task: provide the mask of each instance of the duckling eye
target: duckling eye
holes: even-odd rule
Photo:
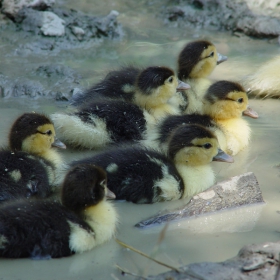
[[[211,52],[209,56],[209,57],[213,57],[214,56],[214,52]]]
[[[170,77],[168,80],[169,83],[172,83],[173,81],[173,77]]]
[[[237,101],[238,103],[242,103],[243,102],[243,98],[239,98]]]
[[[45,134],[49,136],[52,135],[52,131],[50,130],[46,131]]]
[[[202,146],[206,149],[209,149],[213,146],[209,143],[207,143]]]

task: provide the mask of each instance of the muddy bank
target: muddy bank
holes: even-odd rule
[[[238,0],[234,1],[230,0],[179,0],[175,1],[168,1],[167,7],[162,10],[161,16],[166,24],[178,27],[202,28],[212,30],[222,30],[229,31],[238,36],[242,34],[258,38],[275,38],[279,37],[280,31],[280,17],[275,15],[270,11],[277,6],[279,1],[267,1],[267,4],[262,6],[262,13],[258,13],[259,9],[255,8],[261,3],[255,3],[261,1],[249,1]]]

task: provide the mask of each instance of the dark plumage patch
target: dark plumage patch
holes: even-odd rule
[[[194,41],[187,44],[180,53],[178,59],[178,78],[181,80],[187,79],[195,65],[201,60],[201,56],[202,52],[210,46],[212,45],[212,43],[208,41],[204,40],[199,40],[201,41]]]
[[[194,114],[190,114],[188,115],[173,115],[169,116],[166,118],[160,123],[158,128],[159,136],[157,140],[161,143],[165,143],[168,139],[173,131],[181,125],[198,124],[202,126],[210,128],[215,126],[214,122],[211,117],[207,115]]]
[[[0,256],[10,258],[27,258],[44,259],[49,257],[56,258],[67,256],[75,253],[69,248],[70,227],[68,221],[68,220],[86,230],[91,231],[89,225],[80,218],[73,212],[70,211],[59,203],[51,200],[40,200],[34,201],[27,200],[23,201],[14,201],[3,205],[0,209],[0,236],[4,236],[7,240],[0,247]]]
[[[174,75],[174,71],[166,67],[161,67],[157,66],[159,67],[149,67],[142,71],[137,78],[137,79],[136,83],[138,88],[143,92],[143,94],[149,95],[151,93],[150,89],[155,89],[164,84],[165,80]]]
[[[104,79],[100,82],[94,85],[89,89],[82,93],[74,96],[71,101],[71,104],[75,106],[80,106],[89,102],[106,98],[109,99],[121,99],[131,101],[133,97],[133,91],[129,92],[125,92],[123,88],[124,85],[128,85],[132,86],[136,83],[136,78],[142,69],[131,66],[126,66],[118,70],[109,72]]]
[[[116,195],[116,199],[124,199],[136,203],[152,203],[154,196],[154,183],[158,180],[162,179],[164,175],[160,163],[161,161],[167,168],[169,173],[178,181],[179,187],[179,192],[183,193],[184,186],[182,179],[172,161],[171,161],[165,156],[155,151],[138,146],[132,146],[128,147],[124,147],[112,148],[88,158],[77,161],[71,163],[72,166],[83,163],[91,163],[101,167],[107,171],[108,181],[108,188]]]
[[[170,136],[168,155],[173,160],[175,156],[182,148],[187,147],[193,146],[192,142],[194,139],[205,138],[216,138],[213,133],[209,130],[199,125],[182,125],[173,131],[171,138]]]
[[[51,167],[50,163],[43,159],[43,158],[20,151],[12,152],[7,149],[2,149],[0,152],[0,202],[21,198],[27,198],[35,196],[35,197],[44,198],[51,194],[51,188],[49,182],[48,175],[46,169],[46,165]]]
[[[209,87],[206,93],[205,98],[207,100],[211,103],[213,104],[214,103],[218,100],[223,100],[227,99],[227,95],[231,92],[237,91],[238,92],[245,92],[244,88],[239,84],[235,82],[223,80],[216,82]]]
[[[34,113],[26,113],[22,115],[14,122],[10,131],[9,138],[9,142],[10,148],[14,151],[20,151],[23,140],[32,135],[36,133],[38,127],[47,124],[52,124],[51,120],[46,116],[42,114]]]
[[[143,132],[146,130],[146,121],[144,117],[143,111],[136,105],[124,101],[116,100],[105,100],[101,101],[97,101],[81,107],[79,111],[75,113],[81,120],[85,122],[92,123],[91,116],[95,116],[105,121],[107,129],[113,141],[117,143],[121,142],[130,141],[137,141],[142,139]]]
[[[81,164],[71,169],[66,176],[63,184],[62,195],[62,204],[68,208],[76,212],[79,212],[89,206],[94,205],[100,202],[104,198],[105,194],[105,189],[101,182],[107,183],[107,176],[105,171],[99,167],[92,165],[85,164],[83,165]]]

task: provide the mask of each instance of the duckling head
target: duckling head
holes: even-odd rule
[[[175,130],[171,136],[169,143],[169,147],[168,154],[171,159],[173,159],[176,164],[179,164],[195,166],[204,165],[208,164],[213,161],[233,162],[233,158],[222,151],[219,147],[218,141],[215,135],[209,130],[204,127],[197,125],[192,124],[190,125],[183,125],[179,127]]]
[[[206,93],[204,103],[204,112],[209,115],[213,118],[217,120],[224,120],[232,118],[240,118],[243,113],[254,118],[255,118],[254,112],[252,110],[248,110],[248,97],[246,92],[243,87],[239,84],[231,81],[222,80],[215,83],[210,86]]]
[[[9,134],[9,142],[10,148],[14,151],[23,151],[31,153],[38,155],[42,155],[53,147],[64,148],[65,150],[66,146],[56,138],[54,126],[50,119],[46,116],[42,114],[34,113],[25,113],[17,118],[12,127]]]
[[[162,104],[164,104],[175,94],[177,90],[185,90],[190,88],[189,85],[178,80],[173,70],[169,68],[165,67],[154,66],[144,69],[138,76],[136,82],[136,86],[135,101],[139,106],[148,108],[152,107],[156,107]]]
[[[209,76],[212,72],[216,66],[222,62],[227,60],[227,57],[222,55],[218,53],[215,46],[211,42],[204,40],[197,40],[199,41],[194,41],[187,44],[182,50],[179,55],[178,60],[178,75],[179,79],[184,80],[188,78],[203,78]]]
[[[111,191],[107,189],[107,175],[105,171],[101,168],[92,164],[79,164],[81,165],[74,166],[67,174],[64,180],[62,188],[62,195],[61,193],[62,204],[68,208],[76,212],[82,212],[85,208],[96,205],[107,197],[108,198],[114,199],[115,195]]]

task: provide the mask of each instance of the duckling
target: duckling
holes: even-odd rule
[[[204,40],[197,40],[189,43],[183,48],[178,57],[178,78],[183,81],[189,84],[191,88],[185,95],[183,92],[183,97],[187,100],[187,104],[179,104],[182,108],[183,112],[188,114],[196,112],[201,113],[202,111],[202,100],[205,93],[208,88],[212,82],[207,78],[213,71],[217,65],[227,60],[227,57],[218,53],[215,46],[211,42]]]
[[[245,84],[248,89],[249,96],[266,97],[279,98],[280,96],[280,56],[277,56],[262,65],[251,75],[249,75],[243,79],[243,83]]]
[[[45,197],[49,195],[56,181],[56,170],[62,162],[60,155],[52,147],[66,148],[64,144],[55,138],[55,133],[53,125],[49,118],[43,114],[33,113],[25,113],[17,118],[10,129],[9,138],[9,147],[0,149],[0,201],[2,201],[24,197],[29,197],[34,195],[38,197]]]
[[[108,190],[106,186],[106,173],[101,168],[87,164],[76,166],[71,169],[67,174],[63,183],[61,195],[61,203],[50,199],[40,200],[23,200],[7,203],[0,207],[0,256],[8,258],[31,258],[35,259],[58,258],[72,255],[72,254],[85,252],[111,239],[114,235],[117,222],[117,214],[113,206],[105,197],[114,198],[113,193]]]
[[[136,142],[142,139],[149,127],[152,127],[155,122],[155,120],[147,111],[140,108],[137,105],[120,100],[100,100],[98,101],[94,101],[86,105],[81,106],[78,111],[70,114],[57,113],[50,115],[60,136],[63,141],[72,146],[77,148],[96,149],[104,148],[105,146],[117,143],[132,142]]]
[[[257,119],[258,115],[252,108],[248,107],[248,97],[244,89],[240,84],[230,81],[221,80],[210,86],[206,93],[204,101],[204,113],[212,117],[219,126],[224,136],[225,141],[220,141],[221,148],[231,155],[235,155],[240,151],[247,147],[249,143],[251,131],[248,122],[242,118],[242,115]]]
[[[208,188],[214,183],[215,177],[214,173],[209,163],[213,160],[232,162],[233,159],[220,150],[217,139],[209,130],[198,125],[179,126],[173,133],[168,144],[168,156],[153,149],[138,145],[115,147],[99,153],[91,157],[72,162],[69,166],[74,166],[79,164],[90,163],[100,166],[107,172],[108,180],[108,186],[115,194],[117,199],[123,199],[136,203],[151,203],[171,200],[175,200],[192,196]]]
[[[180,114],[179,109],[167,103],[167,102],[176,92],[176,90],[184,90],[189,89],[189,85],[178,80],[171,68],[154,66],[148,67],[144,70],[129,66],[130,67],[124,67],[117,71],[110,72],[105,78],[105,79],[87,91],[73,98],[72,104],[77,106],[78,105],[85,104],[92,100],[101,99],[99,98],[113,99],[117,98],[123,100],[131,102],[137,105],[141,108],[148,110],[155,118],[160,118],[168,114]]]

